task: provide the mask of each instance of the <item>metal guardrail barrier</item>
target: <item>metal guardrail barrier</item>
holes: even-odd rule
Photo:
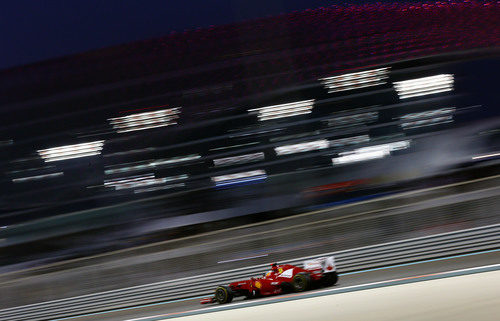
[[[270,268],[267,263],[248,267],[223,271],[149,284],[108,291],[68,298],[9,308],[0,310],[0,319],[5,321],[28,320],[47,320],[84,314],[151,303],[211,294],[217,285],[224,284],[243,278],[261,274]],[[335,255],[337,266],[340,274],[363,269],[396,264],[418,260],[496,248],[500,248],[500,223],[476,228],[404,240],[305,257],[279,262],[300,265],[305,260],[324,256]]]

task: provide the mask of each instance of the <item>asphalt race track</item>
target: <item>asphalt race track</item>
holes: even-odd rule
[[[220,306],[216,304],[204,306],[199,304],[199,298],[174,301],[74,317],[59,319],[77,321],[99,320],[110,321],[121,320],[154,321],[173,318],[181,320],[267,320],[326,320],[333,317],[337,320],[467,320],[495,320],[500,313],[500,271],[496,271],[457,276],[440,273],[500,264],[500,249],[443,258],[342,274],[337,285],[327,290],[331,294],[314,297],[314,292],[307,292],[291,298],[285,295],[253,300],[244,300],[237,298],[231,304]],[[377,288],[373,288],[373,283],[383,282]],[[213,312],[222,307],[227,310]],[[409,283],[395,286],[398,282]]]

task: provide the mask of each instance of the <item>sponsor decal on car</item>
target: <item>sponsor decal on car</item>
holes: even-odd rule
[[[293,275],[293,268],[291,269],[289,269],[280,274],[278,277],[291,278]]]

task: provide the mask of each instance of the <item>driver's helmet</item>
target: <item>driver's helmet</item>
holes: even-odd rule
[[[273,263],[271,266],[272,267],[272,271],[277,272],[278,270],[278,268],[277,263]]]

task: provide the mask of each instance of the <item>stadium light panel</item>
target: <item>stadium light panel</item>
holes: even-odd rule
[[[226,166],[238,164],[254,162],[262,160],[264,160],[265,156],[263,152],[259,152],[257,153],[247,154],[229,157],[222,158],[213,160],[214,166],[218,167],[221,166]]]
[[[347,145],[351,145],[369,142],[371,140],[370,139],[369,135],[358,135],[360,136],[348,137],[339,139],[331,140],[329,143],[330,147],[339,147]]]
[[[345,91],[381,85],[387,83],[389,67],[375,69],[359,72],[351,73],[335,76],[322,78],[318,80],[327,88],[329,93]]]
[[[156,111],[133,114],[126,116],[108,119],[113,128],[119,133],[143,130],[154,128],[163,127],[177,124],[176,120],[179,118],[180,111],[180,107],[176,108],[165,109]]]
[[[376,159],[380,159],[390,155],[392,151],[400,150],[408,148],[410,145],[410,141],[406,140],[402,141],[384,144],[366,147],[359,148],[352,151],[345,152],[339,153],[339,156],[335,158],[332,158],[333,165],[338,165],[363,161]]]
[[[414,79],[396,82],[394,83],[394,87],[400,99],[403,99],[421,96],[439,93],[443,92],[452,91],[454,83],[454,76],[451,74],[442,74],[433,76]]]
[[[277,155],[279,156],[291,154],[304,152],[316,150],[325,149],[329,147],[329,141],[325,139],[321,139],[323,140],[319,140],[301,143],[288,145],[279,146],[274,149]]]
[[[116,190],[128,189],[140,187],[144,187],[154,185],[158,185],[173,181],[187,179],[189,175],[185,174],[170,177],[156,178],[154,174],[150,173],[150,174],[141,175],[129,177],[119,178],[105,181],[103,186],[113,188]]]
[[[388,151],[382,150],[375,150],[371,151],[358,152],[348,153],[344,153],[340,156],[332,159],[333,164],[336,165],[358,162],[363,161],[383,158],[390,154]]]
[[[161,190],[171,189],[173,188],[184,187],[187,185],[184,183],[179,183],[175,184],[171,184],[163,186],[160,186],[145,188],[134,190],[135,195],[136,194],[140,193],[156,191]]]
[[[289,117],[311,113],[313,108],[314,103],[314,99],[308,100],[300,101],[289,103],[269,106],[253,109],[248,110],[249,113],[253,113],[257,112],[257,114],[259,121],[264,121],[274,119]]]
[[[62,160],[78,158],[92,156],[101,154],[104,144],[104,140],[100,141],[96,141],[85,143],[70,145],[61,146],[47,149],[38,150],[37,152],[40,156],[46,162],[60,161]]]
[[[452,107],[448,108],[443,108],[435,110],[428,111],[408,114],[400,117],[403,122],[399,125],[404,129],[411,129],[416,128],[436,125],[440,124],[449,123],[453,121],[453,114],[456,109]]]
[[[369,112],[363,113],[353,115],[341,116],[329,119],[328,120],[328,127],[342,127],[359,125],[360,124],[373,122],[378,119],[378,112]]]
[[[244,183],[249,182],[262,180],[267,178],[265,170],[255,170],[251,171],[243,172],[233,174],[217,176],[210,178],[215,183],[217,187],[221,186],[225,186]]]

